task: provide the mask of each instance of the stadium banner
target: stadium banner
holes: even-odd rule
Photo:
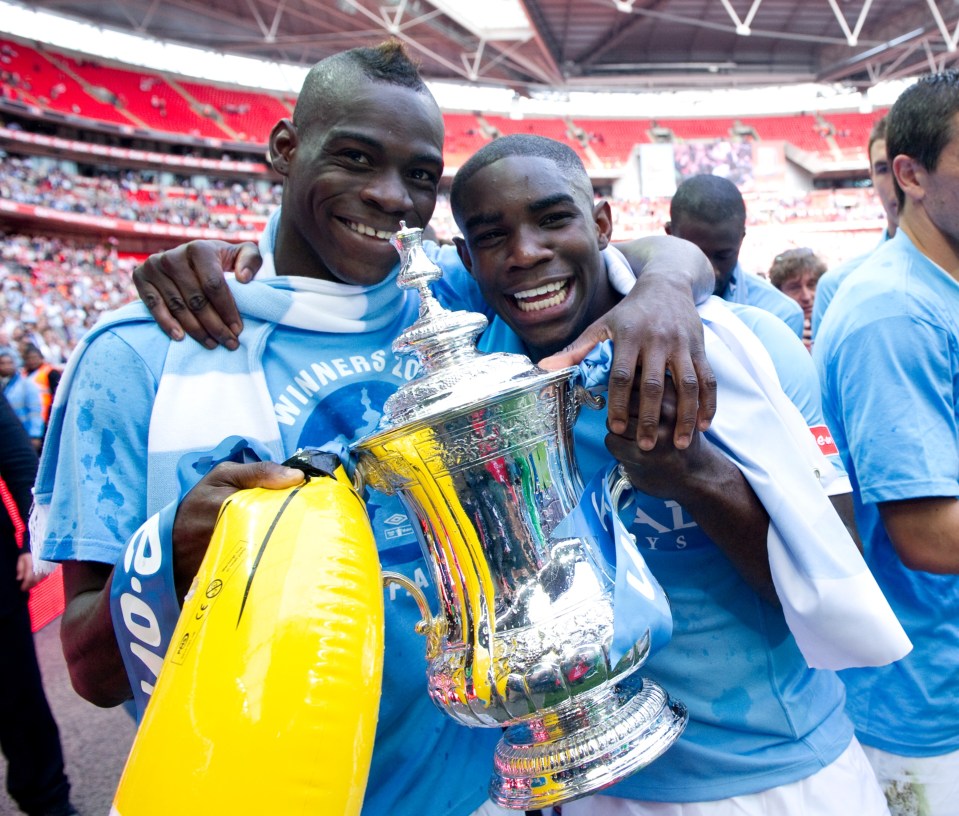
[[[668,143],[654,143],[639,145],[639,162],[640,194],[647,198],[664,198],[671,197],[675,192],[677,184],[675,159],[674,152],[675,145]]]
[[[111,146],[22,131],[0,126],[0,142],[18,143],[54,151],[89,155],[121,160],[143,163],[148,165],[195,169],[216,172],[234,172],[255,175],[262,175],[268,173],[269,167],[263,162],[243,161],[224,159],[212,159],[186,155],[166,154],[158,152]]]
[[[787,183],[785,147],[784,142],[767,142],[716,140],[697,140],[689,142],[641,144],[638,153],[638,167],[641,195],[648,198],[671,197],[683,179],[700,174],[711,174],[728,178],[744,193],[782,191]]]
[[[43,221],[48,223],[84,227],[92,231],[100,231],[119,236],[125,235],[130,236],[143,235],[167,237],[173,240],[213,239],[231,242],[247,241],[254,242],[258,241],[260,233],[255,220],[250,218],[248,228],[231,231],[205,227],[196,227],[162,223],[143,223],[94,214],[72,212],[41,206],[0,199],[0,214],[15,220],[22,219],[26,221]]]

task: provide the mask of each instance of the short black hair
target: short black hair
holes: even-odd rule
[[[887,152],[890,158],[900,155],[910,156],[929,172],[935,171],[942,152],[954,135],[953,120],[959,109],[959,71],[953,69],[923,77],[899,95],[887,117]],[[905,202],[905,195],[896,180],[896,193],[900,208]]]
[[[516,156],[545,158],[553,162],[568,182],[592,199],[592,184],[582,161],[575,151],[566,144],[549,138],[531,134],[514,134],[497,138],[482,147],[462,165],[454,177],[451,188],[450,205],[454,218],[461,227],[460,220],[463,204],[464,188],[476,173],[501,159]]]
[[[412,61],[403,45],[394,39],[372,47],[359,47],[333,54],[314,65],[306,76],[294,109],[293,122],[298,126],[314,118],[322,108],[324,100],[330,96],[349,91],[350,82],[362,76],[371,81],[391,84],[429,94],[428,89],[419,72],[418,66]]]
[[[670,218],[674,225],[685,218],[707,223],[716,224],[734,218],[740,218],[745,226],[746,213],[744,200],[736,185],[727,179],[716,175],[704,174],[689,177],[680,184],[670,203]]]
[[[875,142],[881,140],[886,140],[888,123],[888,116],[883,116],[874,123],[870,132],[867,144],[867,153],[870,157],[870,166],[872,165],[871,154],[872,148]]]

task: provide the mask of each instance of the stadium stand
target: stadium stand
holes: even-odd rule
[[[814,115],[808,114],[767,117],[746,117],[741,121],[754,127],[762,140],[779,140],[787,142],[800,149],[810,153],[830,153],[828,143],[824,141],[822,126]]]
[[[551,138],[564,143],[576,151],[586,165],[590,165],[590,157],[578,140],[571,137],[570,132],[572,125],[565,120],[556,118],[550,119],[533,118],[513,119],[508,117],[486,114],[483,118],[491,129],[499,135],[524,134],[535,134]]]
[[[486,142],[488,138],[484,136],[480,122],[475,114],[444,113],[445,131],[444,154],[447,165],[459,166]]]
[[[265,144],[274,125],[279,119],[292,115],[292,105],[280,98],[266,93],[249,92],[181,80],[177,82],[181,90],[190,96],[201,106],[214,111],[220,120],[221,127],[227,129],[235,140]]]
[[[42,350],[48,362],[62,364],[83,333],[103,312],[128,302],[135,296],[130,275],[136,262],[134,257],[120,258],[115,242],[77,242],[41,236],[31,236],[7,233],[0,245],[0,346],[18,347],[24,342],[34,343]]]
[[[109,257],[109,269],[129,269],[135,259],[178,242],[203,237],[253,241],[280,196],[279,181],[264,161],[264,146],[275,120],[293,113],[294,97],[195,81],[79,58],[39,45],[0,37],[0,152],[0,228],[5,234],[3,280],[40,286],[36,307],[42,311],[49,290],[92,293],[80,322],[131,295],[128,289],[103,272],[82,272],[83,264],[70,262],[83,283],[55,278],[53,284],[41,282],[51,267],[35,259],[68,252],[87,258]],[[679,143],[752,140],[784,142],[796,150],[828,160],[859,155],[865,174],[864,143],[877,114],[849,114],[691,118],[518,118],[483,112],[445,112],[447,178],[481,145],[501,134],[530,132],[550,136],[572,146],[583,158],[600,190],[607,194],[636,147],[663,135]],[[751,231],[790,225],[836,225],[869,232],[883,217],[868,189],[850,189],[841,192],[818,191],[792,196],[762,190],[747,196]],[[668,214],[668,199],[616,200],[618,237],[661,231]],[[432,225],[442,240],[455,234],[446,199],[441,197]],[[10,328],[9,299],[4,294],[2,327]],[[10,252],[21,266],[11,272]],[[755,271],[763,271],[763,259],[754,263]],[[821,240],[837,244],[831,233]]]
[[[865,151],[873,121],[887,112],[882,111],[876,114],[866,115],[859,113],[832,113],[824,117],[831,130],[831,135],[843,155],[865,155]]]
[[[628,158],[635,145],[649,142],[648,132],[651,125],[651,120],[635,120],[593,119],[576,117],[575,124],[587,134],[590,146],[605,167],[614,167],[622,165]]]
[[[46,48],[40,50],[9,39],[0,39],[0,90],[6,99],[17,99],[40,108],[109,123],[227,143],[263,146],[276,119],[291,113],[295,98],[209,84],[78,59]],[[655,127],[678,141],[729,139],[734,129],[753,132],[757,140],[786,142],[798,150],[827,160],[849,156],[864,159],[863,145],[873,122],[880,114],[846,113],[823,115],[808,113],[786,116],[755,116],[738,118],[673,118],[654,121],[647,118],[569,119],[536,117],[514,118],[492,114],[445,113],[447,166],[454,169],[494,134],[533,132],[563,141],[575,149],[589,167],[613,169],[626,163],[635,144],[649,143]]]
[[[22,44],[0,39],[0,84],[4,98],[18,99],[41,108],[117,124],[130,125],[131,121],[113,105],[99,100],[89,94],[79,80],[51,62],[44,53]]]
[[[163,78],[152,74],[146,74],[64,56],[59,56],[58,60],[91,87],[107,89],[117,107],[127,112],[149,128],[221,139],[230,138],[230,133],[223,129],[216,120],[203,115],[201,111],[191,105],[188,99]]]

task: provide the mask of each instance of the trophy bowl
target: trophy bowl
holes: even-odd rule
[[[580,409],[597,401],[572,379],[576,368],[546,373],[519,354],[479,354],[474,340],[487,324],[483,315],[446,311],[433,299],[426,284],[441,274],[421,249],[419,230],[402,230],[395,240],[404,260],[399,285],[418,285],[421,297],[420,320],[397,339],[393,350],[416,352],[424,371],[387,400],[380,430],[354,444],[360,477],[372,488],[399,496],[415,520],[439,597],[435,616],[420,589],[401,576],[384,576],[402,584],[418,601],[423,619],[417,629],[426,635],[428,693],[440,709],[464,726],[507,728],[494,757],[490,797],[502,806],[524,810],[559,803],[597,792],[648,764],[677,740],[686,724],[686,709],[656,684],[636,673],[650,652],[649,628],[615,664],[611,660],[614,576],[594,538],[558,536],[554,531],[575,507],[583,490],[573,451],[572,428]]]

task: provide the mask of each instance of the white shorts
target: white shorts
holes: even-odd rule
[[[635,801],[599,795],[568,803],[561,807],[562,816],[889,816],[889,811],[877,781],[858,741],[853,739],[849,747],[832,763],[807,778],[756,793],[713,801],[677,803]],[[548,810],[544,810],[544,816],[549,816]]]
[[[889,753],[869,746],[864,746],[864,752],[872,765],[887,799],[892,816],[959,816],[959,751],[933,757],[907,757]]]

